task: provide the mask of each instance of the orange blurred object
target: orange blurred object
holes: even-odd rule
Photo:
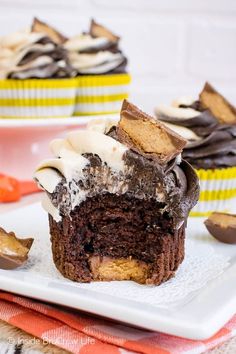
[[[20,200],[21,196],[32,193],[39,192],[40,190],[34,181],[19,181],[13,177],[0,174],[0,202],[14,202]]]

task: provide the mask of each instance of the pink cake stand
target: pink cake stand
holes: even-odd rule
[[[31,179],[36,166],[43,159],[50,157],[49,143],[52,139],[65,136],[68,131],[76,129],[84,129],[91,117],[74,117],[72,118],[44,119],[39,118],[35,119],[0,119],[0,173],[4,173],[22,179]]]

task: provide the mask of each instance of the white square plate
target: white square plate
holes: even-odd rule
[[[35,241],[30,254],[30,259],[27,265],[16,270],[6,271],[0,269],[0,289],[7,291],[58,304],[67,306],[143,328],[162,332],[192,339],[205,339],[215,334],[236,312],[236,246],[219,243],[210,236],[204,227],[202,218],[190,218],[188,223],[186,249],[186,258],[174,278],[158,287],[140,285],[133,282],[100,282],[88,284],[74,283],[63,278],[54,267],[51,256],[47,216],[41,207],[39,202],[7,213],[0,216],[0,226],[9,231],[14,231],[18,237],[34,237]]]

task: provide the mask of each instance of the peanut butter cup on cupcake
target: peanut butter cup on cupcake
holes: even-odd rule
[[[209,215],[214,211],[225,211],[233,209],[233,201],[236,196],[236,108],[230,103],[207,82],[196,101],[186,98],[182,98],[173,102],[172,106],[159,106],[155,109],[157,118],[161,120],[169,127],[187,139],[188,142],[183,151],[183,158],[187,160],[195,169],[200,179],[201,190],[199,202],[190,215],[201,216],[205,216]]]
[[[98,132],[94,130],[76,131],[68,134],[66,138],[52,141],[51,148],[55,157],[44,161],[39,165],[35,173],[35,178],[45,191],[43,205],[49,215],[49,224],[51,237],[53,258],[57,269],[67,278],[79,282],[122,280],[131,280],[143,284],[159,284],[173,277],[184,258],[184,246],[186,222],[189,212],[198,200],[199,190],[198,178],[192,167],[180,155],[187,141],[160,122],[140,110],[128,101],[124,101],[117,126],[111,127],[108,132]]]
[[[128,60],[121,49],[120,44],[121,38],[103,26],[99,24],[94,20],[91,21],[89,30],[68,39],[64,44],[69,54],[70,63],[76,71],[77,87],[75,110],[74,114],[79,116],[104,114],[113,113],[118,113],[123,100],[127,98],[129,93],[129,84],[131,80],[129,73],[127,71],[127,66]]]

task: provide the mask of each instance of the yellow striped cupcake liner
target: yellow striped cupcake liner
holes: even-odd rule
[[[77,77],[77,88],[75,104],[75,108],[74,115],[78,116],[89,115],[96,115],[116,113],[120,111],[121,104],[124,99],[128,98],[129,86],[131,79],[129,74],[109,74],[107,75],[91,75],[81,76]]]
[[[200,180],[200,197],[197,205],[193,209],[190,214],[190,216],[206,216],[210,215],[214,211],[219,211],[224,212],[233,210],[233,203],[235,203],[236,193],[236,167],[230,167],[228,168],[203,170],[203,169],[196,170],[198,176]]]
[[[39,118],[48,117],[52,118],[57,117],[67,117],[72,115],[74,111],[77,84],[77,80],[73,78],[67,79],[38,79],[16,80],[12,79],[0,80],[0,118]]]

